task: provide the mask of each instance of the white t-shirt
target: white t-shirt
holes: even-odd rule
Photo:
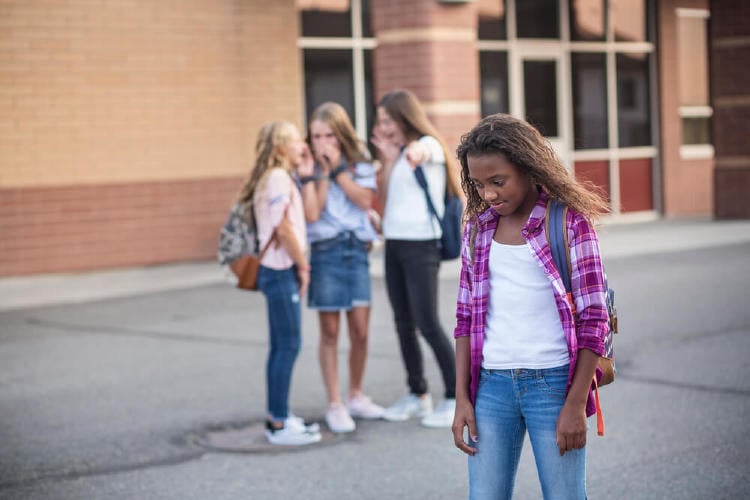
[[[561,366],[569,363],[567,344],[555,301],[551,282],[545,274],[541,265],[527,245],[505,245],[492,241],[489,258],[490,290],[483,348],[483,367],[489,369],[514,369],[518,368],[543,369]]]
[[[423,190],[418,183],[411,167],[402,152],[392,168],[388,184],[388,189],[383,220],[383,234],[386,239],[408,240],[417,241],[439,239],[443,233],[438,222],[429,210]],[[424,136],[418,140],[429,152],[430,160],[421,166],[425,174],[433,205],[441,218],[444,212],[444,196],[446,183],[445,156],[439,141],[431,136]]]

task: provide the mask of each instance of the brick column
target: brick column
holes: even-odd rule
[[[476,41],[477,16],[476,3],[442,3],[438,0],[372,0],[372,16],[377,45],[374,56],[375,102],[384,94],[396,88],[405,88],[414,92],[422,102],[430,118],[442,134],[450,149],[454,149],[463,133],[467,132],[480,118],[478,51]]]
[[[711,62],[713,121],[713,140],[715,148],[715,217],[720,218],[750,218],[750,142],[747,137],[750,130],[750,37],[750,2],[742,0],[711,0],[710,34]]]

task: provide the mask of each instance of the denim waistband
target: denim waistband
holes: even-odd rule
[[[480,371],[489,374],[498,374],[518,377],[521,376],[539,376],[545,373],[555,372],[558,371],[566,373],[569,371],[569,364],[559,366],[539,369],[525,368],[501,369],[491,369],[482,367]]]
[[[335,237],[315,241],[310,243],[311,247],[324,244],[329,244],[333,242],[358,242],[363,244],[368,243],[358,239],[353,231],[348,230],[338,233]]]

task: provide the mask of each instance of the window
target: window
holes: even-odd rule
[[[351,20],[351,8],[349,0],[298,0],[297,3],[301,13],[302,34],[306,37],[352,37]]]
[[[480,0],[478,7],[478,39],[483,40],[504,40],[507,38],[506,17],[506,5],[504,0]]]
[[[508,65],[506,52],[480,52],[481,104],[481,111],[483,117],[495,113],[509,113],[508,92]]]
[[[616,61],[618,107],[617,105],[619,147],[630,147],[651,145],[649,78],[649,54],[617,54]]]
[[[346,110],[350,117],[354,118],[354,96],[352,74],[352,51],[344,50],[304,49],[305,90],[306,102],[306,117],[309,117],[315,108],[322,103],[328,101],[335,101],[342,105]]]
[[[560,29],[559,0],[517,0],[515,4],[517,21],[517,34],[518,38],[535,38],[560,39]]]
[[[682,146],[680,151],[682,158],[711,158],[713,154],[710,132],[712,109],[709,105],[708,72],[707,27],[708,11],[696,9],[677,9],[677,40],[680,105],[680,113],[682,125]]]
[[[360,138],[366,137],[371,119],[373,100],[372,52],[376,44],[372,36],[370,9],[370,0],[297,0],[303,36],[297,44],[303,49],[306,117],[321,103],[330,100],[339,103],[347,110]]]
[[[525,113],[527,121],[535,126],[546,137],[558,137],[557,88],[557,65],[556,61],[532,61],[528,60],[523,62],[523,68],[525,89],[524,96]]]
[[[571,58],[571,63],[573,86],[574,138],[575,149],[600,149],[609,147],[608,136],[606,62],[606,55],[602,53],[572,53]]]

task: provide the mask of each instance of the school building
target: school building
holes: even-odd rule
[[[451,147],[483,115],[502,111],[527,119],[543,131],[572,172],[601,186],[609,196],[613,220],[632,221],[665,217],[750,218],[750,27],[750,1],[735,0],[0,0],[0,276],[63,272],[207,259],[215,256],[219,226],[253,161],[254,138],[262,122],[285,118],[304,128],[306,114],[323,100],[336,100],[346,107],[363,139],[369,135],[378,96],[395,88],[409,88],[417,94]]]

